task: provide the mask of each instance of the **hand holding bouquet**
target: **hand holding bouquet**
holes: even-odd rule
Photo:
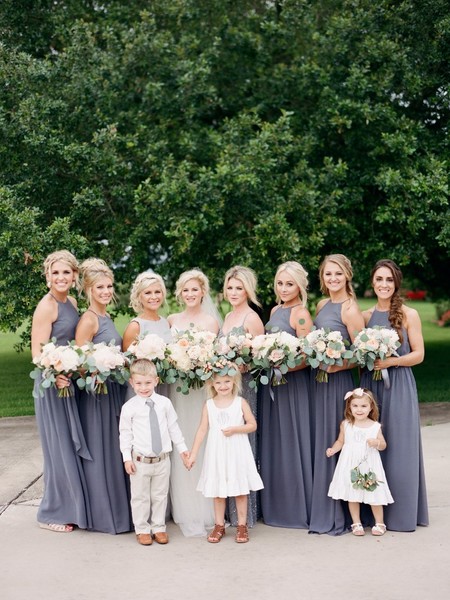
[[[31,378],[36,379],[39,373],[42,372],[42,377],[39,388],[39,393],[42,397],[45,389],[56,386],[56,379],[58,375],[62,375],[70,377],[79,375],[79,369],[84,361],[84,351],[72,341],[66,346],[57,346],[55,337],[52,340],[42,346],[41,354],[32,360],[36,367],[30,374]],[[62,388],[58,388],[58,397],[68,397],[73,395],[73,390],[70,385]]]
[[[312,331],[303,338],[302,349],[305,356],[305,362],[313,368],[319,368],[316,377],[317,382],[328,382],[328,374],[326,370],[320,369],[321,365],[327,366],[332,365],[342,366],[345,360],[354,361],[353,352],[347,348],[348,342],[343,340],[342,335],[339,331],[332,331],[322,328]]]
[[[287,382],[283,376],[290,370],[294,368],[300,364],[302,359],[301,352],[301,339],[283,331],[256,336],[252,341],[251,350],[251,372],[254,377],[254,381],[250,382],[250,386],[256,388],[259,383],[266,385],[270,382],[273,385],[279,385]]]
[[[365,367],[370,371],[373,371],[373,380],[382,380],[382,370],[374,370],[374,364],[377,359],[383,360],[391,356],[398,356],[397,350],[400,345],[399,337],[395,329],[385,328],[378,326],[371,328],[364,328],[356,337],[353,344],[354,355],[359,365]]]
[[[120,347],[114,345],[114,340],[107,344],[104,341],[96,344],[90,342],[82,347],[85,353],[85,359],[82,365],[82,377],[76,381],[81,390],[85,388],[96,394],[108,394],[106,382],[108,377],[120,383],[124,383],[129,379],[129,374],[126,367],[127,360]]]
[[[233,330],[225,336],[218,338],[214,346],[214,353],[216,356],[223,357],[224,360],[233,362],[239,367],[241,371],[246,370],[252,359],[251,353],[252,343],[252,335],[249,333],[243,333]]]

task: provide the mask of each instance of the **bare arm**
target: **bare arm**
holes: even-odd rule
[[[222,429],[223,434],[227,437],[229,437],[232,435],[241,433],[246,434],[256,431],[257,427],[255,418],[247,401],[242,398],[242,408],[245,424],[243,425],[230,427]]]
[[[41,354],[41,345],[49,341],[51,334],[52,326],[58,315],[58,309],[56,301],[49,296],[45,296],[38,304],[35,310],[32,321],[31,342],[31,350],[33,359]]]
[[[122,348],[125,352],[135,340],[138,336],[140,332],[140,328],[139,323],[135,321],[131,321],[125,330],[123,337]]]
[[[205,437],[207,433],[209,424],[207,408],[206,402],[202,410],[202,414],[199,426],[197,430],[191,452],[189,453],[188,468],[192,468],[196,460],[198,452]]]
[[[75,338],[76,344],[81,346],[88,342],[92,341],[98,330],[98,318],[93,312],[87,311],[82,316],[80,319],[76,329]]]
[[[254,337],[261,335],[265,333],[264,325],[258,314],[253,310],[247,317],[245,321],[245,329],[247,333],[249,333]]]
[[[376,448],[377,450],[382,451],[386,449],[387,445],[386,441],[382,433],[381,428],[380,428],[376,438],[371,438],[367,440],[367,445],[370,447]]]
[[[422,328],[420,318],[416,310],[405,306],[404,309],[406,320],[405,327],[407,332],[411,350],[409,353],[398,357],[394,356],[381,360],[375,360],[375,368],[377,370],[394,366],[411,367],[423,362],[424,356],[424,344],[422,332]]]
[[[344,444],[345,438],[344,422],[342,422],[340,426],[339,436],[332,446],[326,450],[326,456],[329,457],[333,456],[335,454],[341,450]]]

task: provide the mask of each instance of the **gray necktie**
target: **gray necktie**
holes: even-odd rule
[[[161,436],[158,419],[154,406],[154,401],[150,399],[145,402],[149,407],[149,418],[151,434],[152,444],[152,449],[155,455],[158,456],[161,454],[162,449],[162,445]]]

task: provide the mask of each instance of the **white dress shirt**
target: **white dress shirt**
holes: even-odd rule
[[[151,434],[149,418],[149,406],[145,403],[149,399],[136,395],[127,401],[122,407],[119,426],[120,436],[120,447],[124,462],[132,460],[132,450],[145,456],[153,456]],[[162,453],[172,452],[172,441],[180,453],[188,450],[183,435],[177,421],[177,415],[171,401],[166,397],[155,392],[149,397],[154,403],[154,408],[156,412],[161,433]]]

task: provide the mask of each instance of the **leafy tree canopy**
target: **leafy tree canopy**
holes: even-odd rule
[[[225,269],[238,262],[252,266],[259,275],[261,299],[267,304],[272,300],[272,278],[278,262],[299,259],[311,273],[312,287],[317,291],[316,271],[321,258],[329,252],[343,252],[352,259],[359,291],[365,290],[371,265],[380,257],[392,257],[417,284],[425,286],[437,296],[450,293],[447,271],[449,255],[448,154],[450,22],[446,0],[320,0],[249,1],[203,0],[104,1],[4,0],[0,6],[0,172],[1,200],[0,327],[16,328],[29,313],[43,287],[38,275],[45,253],[66,246],[82,258],[96,254],[115,266],[118,279],[128,285],[137,273],[152,266],[172,282],[182,270],[195,266],[205,269],[218,289]]]

